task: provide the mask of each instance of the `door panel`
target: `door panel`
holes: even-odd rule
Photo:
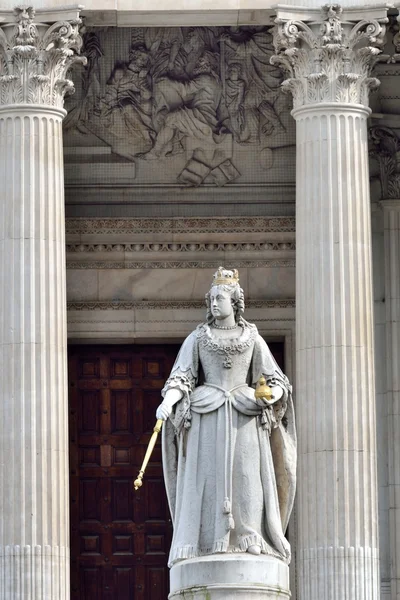
[[[168,571],[166,566],[172,532],[162,474],[160,442],[156,447],[146,473],[144,486],[137,492],[133,492],[133,481],[136,477],[155,423],[155,410],[161,400],[160,392],[176,357],[179,346],[107,346],[99,347],[77,346],[69,348],[71,531],[71,600],[166,600],[168,593]]]

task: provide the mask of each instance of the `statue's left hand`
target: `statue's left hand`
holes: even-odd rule
[[[274,385],[272,386],[271,387],[270,385],[273,396],[273,402],[280,400],[283,395],[283,390],[281,386],[279,385]]]

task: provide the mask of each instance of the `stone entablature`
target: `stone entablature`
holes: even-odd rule
[[[216,269],[220,264],[233,261],[242,268],[294,267],[295,251],[294,219],[286,217],[260,218],[247,218],[242,219],[232,218],[122,219],[67,219],[67,269],[80,269]]]
[[[247,305],[253,320],[265,322],[265,331],[275,331],[293,325],[294,309],[295,221],[293,217],[243,218],[227,218],[119,219],[67,219],[68,329],[70,338],[94,338],[102,336],[108,339],[123,339],[149,337],[183,337],[204,315],[203,284],[210,279],[210,273],[221,265],[238,265],[241,270],[241,281],[249,298]]]

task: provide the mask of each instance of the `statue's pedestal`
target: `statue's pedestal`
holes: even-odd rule
[[[246,554],[219,554],[182,561],[174,565],[170,572],[170,590],[169,600],[247,600],[284,600],[290,598],[289,583],[289,568],[282,561],[266,555],[256,556]]]

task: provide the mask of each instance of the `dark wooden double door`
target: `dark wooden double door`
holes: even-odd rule
[[[160,401],[160,392],[170,371],[179,347],[175,345],[157,346],[136,346],[77,346],[69,348],[70,477],[71,517],[71,600],[166,600],[168,593],[168,577],[167,560],[172,531],[162,473],[160,442],[156,447],[147,470],[143,487],[137,493],[133,489],[133,481],[136,477],[155,423],[155,411]]]
[[[172,528],[163,481],[160,443],[158,442],[146,472],[144,485],[137,493],[133,489],[133,482],[141,465],[155,422],[155,411],[161,399],[160,392],[171,369],[179,348],[177,345],[129,346],[80,346],[69,347],[69,395],[71,559],[71,600],[167,600],[169,583],[167,561],[172,534]],[[283,367],[283,343],[273,343],[269,345],[279,364]]]

